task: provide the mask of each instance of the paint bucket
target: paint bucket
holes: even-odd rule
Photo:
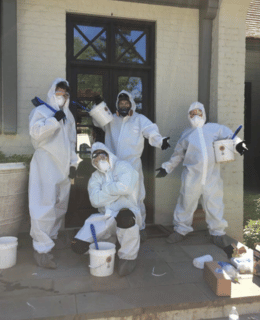
[[[16,264],[17,255],[17,251],[18,239],[15,237],[0,237],[0,269],[4,269],[12,267]]]
[[[116,254],[115,244],[107,242],[98,242],[98,246],[99,250],[96,250],[95,243],[92,243],[89,248],[90,260],[90,274],[94,276],[101,277],[109,276],[113,274],[114,270],[115,252]]]
[[[220,140],[216,141],[213,143],[215,152],[216,161],[217,163],[230,162],[235,160],[234,155],[234,141],[231,139],[227,139],[223,140]]]
[[[93,117],[102,128],[104,126],[113,120],[113,116],[111,112],[104,101],[99,104],[95,106],[94,107],[89,113],[91,117]]]

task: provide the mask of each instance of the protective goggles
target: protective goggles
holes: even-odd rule
[[[94,151],[92,155],[92,159],[100,158],[98,159],[100,160],[106,160],[108,159],[108,155],[105,151],[101,150],[102,151],[96,150],[98,151]]]
[[[64,96],[64,98],[65,98],[69,97],[69,93],[68,92],[60,91],[56,91],[55,94],[57,96]]]
[[[203,114],[202,110],[198,109],[193,109],[195,110],[191,110],[189,113],[190,118],[192,118],[197,115],[198,116],[202,117],[203,115]]]

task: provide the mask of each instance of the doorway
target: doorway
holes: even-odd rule
[[[136,111],[147,116],[152,122],[154,118],[154,63],[155,41],[155,26],[153,22],[76,15],[68,13],[67,18],[67,78],[71,87],[71,99],[80,103],[85,107],[91,108],[94,103],[84,96],[85,89],[90,89],[101,94],[111,111],[116,112],[115,103],[118,92],[124,89],[132,94],[137,106]],[[77,152],[82,160],[79,164],[78,172],[71,189],[70,201],[65,223],[66,227],[77,227],[82,226],[86,218],[91,214],[98,211],[91,206],[88,196],[87,185],[91,174],[95,171],[90,162],[90,148],[94,141],[104,141],[104,135],[102,131],[94,126],[88,112],[78,108],[74,112],[77,128]],[[142,158],[145,183],[147,193],[145,202],[147,211],[146,223],[153,223],[154,211],[154,175],[152,171],[154,167],[154,150],[146,143]]]

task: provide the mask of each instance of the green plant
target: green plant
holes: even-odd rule
[[[0,163],[5,163],[18,162],[22,162],[26,164],[28,166],[32,158],[32,155],[21,155],[15,154],[10,156],[6,156],[3,152],[0,151]]]
[[[258,191],[257,190],[253,191],[245,190],[244,193],[244,224],[243,222],[244,228],[244,244],[253,249],[254,247],[254,243],[259,242],[260,242],[260,195]]]
[[[244,193],[244,224],[243,222],[244,227],[245,227],[249,220],[256,220],[260,218],[260,196],[259,192],[255,191],[254,192],[252,191],[245,190]]]
[[[249,220],[244,229],[244,243],[249,247],[253,249],[254,249],[254,244],[258,242],[260,242],[260,221],[259,219],[257,220]]]

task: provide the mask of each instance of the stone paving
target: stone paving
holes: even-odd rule
[[[193,258],[206,254],[211,254],[214,260],[228,261],[224,251],[210,243],[208,234],[202,231],[192,233],[188,238],[179,244],[172,245],[165,242],[165,238],[157,238],[149,239],[141,245],[136,270],[131,274],[122,278],[117,275],[117,259],[113,275],[102,278],[91,276],[88,269],[89,255],[77,255],[69,249],[53,251],[58,265],[57,270],[50,270],[37,267],[34,262],[31,241],[28,236],[20,236],[19,241],[17,265],[9,269],[0,270],[0,320],[47,319],[82,320],[115,317],[112,319],[147,319],[145,315],[151,314],[150,319],[208,319],[215,318],[224,319],[232,305],[255,305],[260,307],[260,278],[246,279],[239,284],[232,284],[232,290],[231,297],[217,297],[203,279],[203,271],[194,267],[192,263]],[[254,312],[260,312],[253,307],[246,310]],[[182,316],[186,309],[186,316]]]

